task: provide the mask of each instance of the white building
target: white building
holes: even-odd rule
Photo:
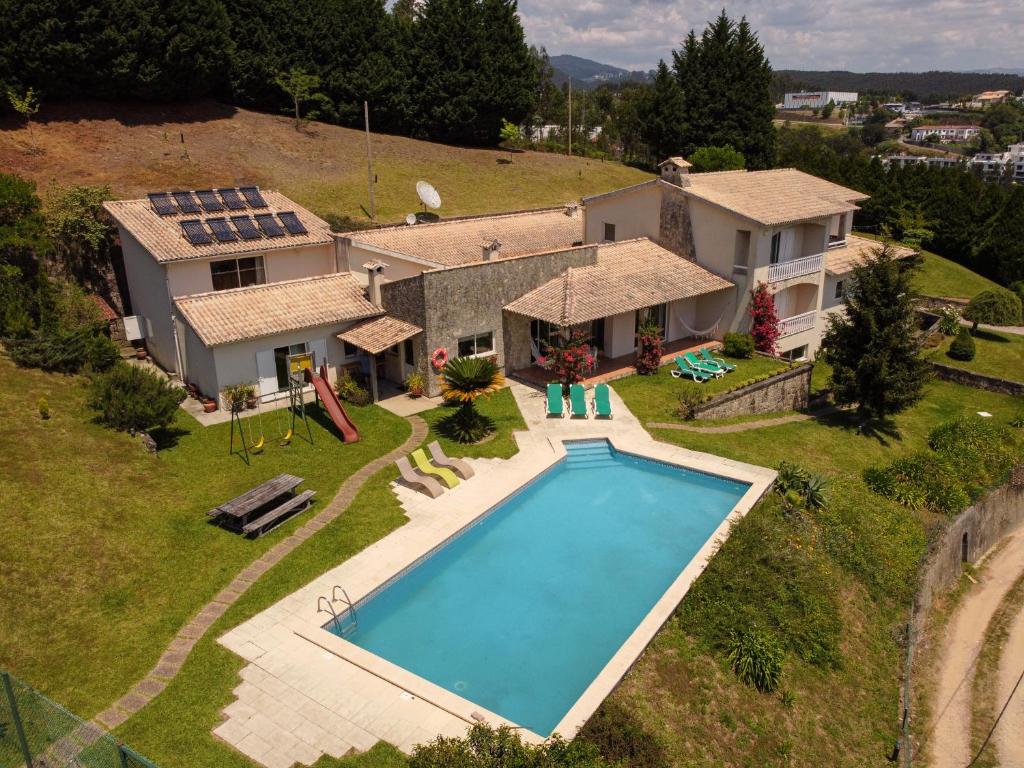
[[[887,167],[893,166],[898,167],[903,167],[911,165],[925,165],[933,167],[941,167],[948,168],[957,167],[963,165],[965,161],[954,157],[942,156],[928,156],[905,154],[898,154],[894,155],[881,156],[880,160],[883,165]]]
[[[831,102],[838,106],[846,104],[856,103],[859,95],[855,92],[821,91],[813,92],[797,92],[784,94],[783,109],[819,109],[826,106]]]
[[[1008,146],[1007,151],[999,153],[978,153],[971,158],[970,163],[971,167],[978,170],[988,178],[1000,177],[1006,173],[1007,166],[1013,166],[1012,177],[1014,181],[1024,182],[1024,142]]]
[[[981,127],[974,125],[924,125],[911,129],[911,141],[925,141],[932,135],[938,136],[940,143],[963,142],[979,136]]]

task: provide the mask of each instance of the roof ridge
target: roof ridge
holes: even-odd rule
[[[263,290],[270,288],[301,283],[326,280],[331,278],[351,276],[349,272],[336,272],[325,274],[257,284],[235,288],[208,291],[199,293],[180,296],[174,298],[175,303],[187,300],[198,299],[213,296],[235,295]]]
[[[352,237],[358,240],[358,236],[399,229],[412,229],[421,230],[434,227],[444,226],[488,219],[501,219],[548,213],[564,212],[566,205],[527,209],[505,212],[498,212],[479,214],[475,214],[410,225],[403,222],[388,224],[378,227],[334,233],[340,237]]]
[[[561,318],[563,322],[567,322],[572,315],[576,305],[574,286],[573,267],[569,266],[566,270],[565,275],[564,285],[563,306]]]

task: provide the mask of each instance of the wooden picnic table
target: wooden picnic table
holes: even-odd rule
[[[212,518],[225,518],[245,533],[262,533],[286,515],[308,505],[316,492],[308,491],[295,495],[296,488],[303,482],[303,478],[291,474],[283,473],[220,505],[207,513]]]

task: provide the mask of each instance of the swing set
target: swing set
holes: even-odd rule
[[[296,433],[296,422],[300,419],[305,427],[309,444],[313,443],[311,429],[308,422],[303,394],[305,372],[313,369],[313,357],[310,352],[288,356],[289,371],[288,384],[288,411],[291,418],[282,413],[276,421],[281,426],[279,445],[285,447],[290,445]],[[231,407],[231,427],[229,453],[235,454],[234,444],[236,425],[245,463],[250,464],[250,455],[258,455],[262,453],[266,444],[266,440],[262,417],[261,398],[257,398],[257,417],[259,421],[259,437],[255,440],[252,425],[253,419],[249,420],[247,431],[244,427],[241,418],[242,402],[233,403]],[[282,430],[287,425],[287,431]]]

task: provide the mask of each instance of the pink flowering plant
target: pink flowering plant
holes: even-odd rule
[[[638,342],[635,363],[636,372],[641,375],[652,375],[658,371],[663,357],[663,350],[662,331],[656,323],[646,323],[641,325],[637,332]]]
[[[775,356],[777,350],[776,343],[780,333],[779,322],[772,293],[764,282],[759,282],[756,288],[751,291],[751,299],[749,311],[752,323],[751,333],[754,339],[756,351]]]
[[[562,341],[553,345],[546,345],[544,354],[538,362],[543,367],[553,373],[561,383],[565,386],[582,381],[593,368],[595,361],[589,342],[589,338],[583,331],[575,330],[569,334],[568,338],[560,337]]]

